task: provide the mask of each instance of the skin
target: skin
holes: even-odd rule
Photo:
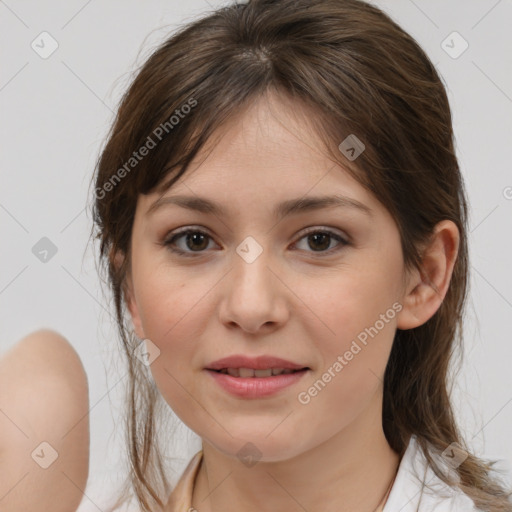
[[[127,303],[136,334],[153,342],[161,352],[151,365],[151,372],[163,397],[183,422],[202,438],[204,457],[194,489],[192,506],[200,512],[273,511],[345,512],[382,510],[380,504],[397,470],[399,458],[386,441],[382,427],[382,380],[396,329],[410,329],[425,323],[438,309],[446,293],[456,257],[459,237],[455,224],[446,220],[437,225],[431,244],[424,249],[422,272],[405,273],[398,229],[391,216],[378,199],[351,178],[345,170],[322,153],[321,144],[304,120],[315,112],[307,112],[285,99],[270,95],[253,104],[220,129],[218,139],[164,196],[182,194],[206,197],[222,204],[227,211],[226,217],[192,211],[170,204],[147,216],[148,208],[160,197],[157,193],[139,197],[132,234],[132,260],[127,282]],[[204,369],[210,362],[230,354],[275,355],[311,368],[300,382],[264,399],[236,398],[224,392]],[[352,341],[397,302],[403,307],[307,405],[298,402],[297,394],[308,389],[351,345]],[[285,199],[340,193],[366,204],[372,211],[372,218],[352,209],[332,208],[286,216],[278,222],[271,216],[272,207]],[[207,233],[209,237],[187,243],[186,234],[174,243],[196,257],[187,257],[172,253],[162,242],[186,225]],[[264,250],[250,265],[236,253],[236,247],[248,236],[252,236]],[[248,468],[236,454],[250,440],[262,454],[257,464]],[[334,238],[318,242],[303,233],[309,227],[332,231],[351,242],[343,246]]]
[[[89,405],[87,377],[78,355],[66,338],[51,329],[40,329],[29,334],[19,341],[0,357],[0,511],[5,512],[15,512],[36,510],[40,512],[68,512],[76,510],[81,502],[88,478],[89,464]],[[48,443],[59,455],[47,468],[37,464],[34,460],[50,461],[52,451],[44,445],[38,448],[42,442]],[[35,451],[35,460],[31,455]]]

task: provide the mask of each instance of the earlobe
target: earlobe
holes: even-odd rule
[[[402,308],[397,317],[397,328],[400,329],[405,330],[413,328],[421,324],[420,319],[416,317],[416,312],[418,305],[418,297],[417,290],[420,285],[421,287],[422,279],[419,271],[416,269],[409,279],[405,294],[402,299]]]
[[[424,249],[422,257],[422,269],[414,272],[409,282],[411,283],[402,302],[403,308],[397,317],[397,328],[405,330],[417,327],[428,321],[438,310],[448,290],[454,266],[457,258],[459,241],[459,232],[457,227],[452,221],[444,220],[437,224],[428,246]]]
[[[131,283],[127,285],[126,305],[131,317],[134,332],[139,339],[145,339],[144,330],[143,330],[137,304],[135,300],[134,295],[131,290],[133,289]],[[127,276],[127,280],[131,280],[129,276]]]

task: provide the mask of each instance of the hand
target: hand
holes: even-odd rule
[[[49,329],[41,329],[26,336],[0,357],[0,511],[5,512],[33,511],[44,512],[75,512],[81,502],[87,481],[89,468],[89,402],[87,377],[78,354],[64,337]]]

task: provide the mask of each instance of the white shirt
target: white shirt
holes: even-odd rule
[[[462,490],[448,486],[436,475],[428,464],[414,434],[401,460],[397,474],[383,512],[479,512],[474,503]],[[427,485],[422,489],[422,482]]]
[[[384,508],[383,512],[479,512],[472,500],[459,489],[453,489],[443,482],[428,465],[414,434],[401,460],[394,483]],[[188,512],[194,510],[191,503],[194,484],[201,463],[202,455],[202,450],[195,454],[184,471],[172,493],[165,512]],[[423,481],[434,490],[430,490],[426,487],[422,488]]]

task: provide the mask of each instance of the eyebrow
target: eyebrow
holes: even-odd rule
[[[333,195],[329,196],[324,196],[306,197],[288,200],[278,204],[274,209],[272,213],[275,219],[280,219],[287,215],[308,212],[330,207],[347,208],[354,209],[370,217],[373,217],[373,210],[366,205],[352,198],[341,195]],[[176,205],[191,210],[214,215],[219,217],[228,216],[223,207],[217,203],[206,198],[197,196],[176,195],[163,197],[152,203],[145,215],[148,216],[165,205]]]

